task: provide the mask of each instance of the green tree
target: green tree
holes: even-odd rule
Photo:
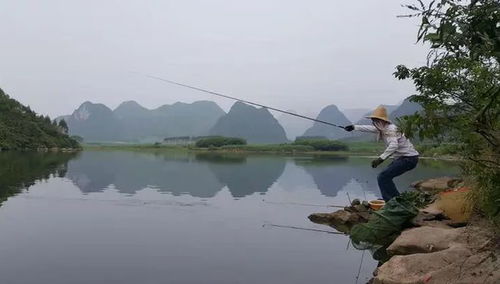
[[[65,134],[67,134],[69,130],[68,126],[65,120],[63,119],[62,118],[59,122],[59,126]]]
[[[67,135],[61,132],[59,127],[55,126],[45,117],[37,114],[28,107],[11,98],[0,89],[0,150],[33,150],[56,147],[61,148],[79,148],[78,142],[72,139]]]
[[[84,142],[84,138],[80,136],[76,135],[73,135],[69,138],[71,138],[79,143],[83,143]]]
[[[429,43],[431,47],[425,66],[411,68],[401,65],[396,67],[395,76],[399,79],[412,79],[418,93],[410,99],[422,105],[424,110],[419,113],[405,117],[399,121],[401,129],[409,136],[452,141],[460,145],[460,153],[465,160],[465,172],[474,184],[473,193],[477,206],[499,223],[500,209],[500,86],[500,2],[496,0],[475,0],[470,1],[454,0],[431,1],[428,5],[419,0],[416,4],[406,6],[413,12],[408,17],[421,17],[421,23],[417,39],[421,42]]]

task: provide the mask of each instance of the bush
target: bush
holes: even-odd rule
[[[500,226],[500,134],[498,130],[500,126],[500,39],[498,35],[498,23],[500,19],[500,2],[496,0],[482,0],[470,1],[448,0],[428,2],[420,1],[415,5],[407,5],[412,15],[421,18],[417,40],[431,47],[425,65],[411,68],[401,65],[397,66],[394,75],[399,79],[411,79],[417,92],[410,100],[423,106],[423,111],[403,118],[399,120],[400,128],[407,136],[455,143],[460,145],[457,155],[463,159],[464,175],[471,184],[474,206]]]
[[[197,141],[195,145],[200,148],[207,148],[220,147],[230,145],[245,145],[247,144],[246,140],[241,138],[225,137],[210,137],[208,138],[204,138]]]
[[[337,141],[325,139],[306,139],[300,138],[302,139],[298,139],[292,144],[297,145],[311,146],[314,150],[319,151],[348,151],[349,148],[348,148],[347,144]]]

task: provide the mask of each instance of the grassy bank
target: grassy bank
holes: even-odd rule
[[[348,150],[340,151],[316,151],[313,147],[305,145],[283,144],[255,145],[234,145],[218,147],[200,148],[190,145],[186,146],[174,145],[150,144],[88,144],[84,145],[84,149],[101,150],[115,150],[138,151],[156,151],[187,152],[201,152],[253,154],[254,153],[259,154],[306,155],[343,155],[366,156],[376,156],[383,152],[385,147],[383,143],[371,142],[347,142]],[[418,145],[417,147],[423,157],[440,158],[453,158],[453,152],[449,150],[450,147],[423,145]]]

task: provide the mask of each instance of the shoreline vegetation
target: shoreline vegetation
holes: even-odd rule
[[[244,145],[229,145],[217,147],[197,147],[193,145],[176,145],[154,144],[100,143],[94,143],[82,144],[83,150],[117,150],[140,151],[163,151],[224,154],[258,154],[281,155],[303,155],[346,156],[363,156],[370,157],[377,156],[384,151],[384,143],[370,142],[346,142],[347,149],[334,151],[322,151],[314,149],[313,146],[289,144],[270,144],[260,145],[256,144]],[[452,146],[448,145],[442,145],[438,146],[430,145],[417,145],[416,147],[421,154],[421,158],[428,159],[451,160],[459,160],[459,158],[455,153]]]
[[[69,136],[66,121],[59,121],[59,123],[47,116],[40,115],[35,112],[29,107],[22,104],[8,95],[0,88],[0,151],[10,150],[33,151],[47,151],[50,149],[71,149],[76,150],[80,148],[79,142],[74,138]]]

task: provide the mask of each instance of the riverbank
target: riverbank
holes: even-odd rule
[[[213,153],[222,154],[264,154],[281,155],[330,156],[347,156],[376,157],[385,149],[383,143],[369,142],[348,142],[347,145],[349,150],[345,151],[318,151],[311,147],[303,145],[285,144],[253,145],[240,145],[205,148],[198,148],[191,145],[184,146],[180,145],[148,144],[84,144],[82,149],[101,150],[116,150],[139,151],[149,151],[158,152],[162,151],[175,152]],[[439,147],[431,147],[422,145],[417,147],[421,154],[421,158],[428,159],[451,160],[458,160],[457,156],[444,150]]]
[[[386,284],[405,283],[409,284],[428,283],[500,283],[500,239],[495,228],[484,218],[471,210],[469,195],[470,191],[459,179],[442,177],[413,183],[418,193],[414,196],[426,196],[431,203],[414,212],[414,215],[408,214],[408,220],[396,219],[413,210],[401,205],[397,209],[391,199],[391,207],[376,213],[357,200],[350,206],[332,213],[314,213],[308,218],[313,222],[331,226],[342,232],[349,234],[354,244],[363,249],[370,248],[374,258],[382,262],[374,272],[374,276],[370,283]],[[421,200],[416,199],[411,207],[415,208]],[[387,233],[387,229],[396,229],[383,237],[379,235]],[[399,221],[405,221],[399,223],[400,229],[394,228],[394,224]],[[404,204],[403,200],[398,200],[399,204]],[[386,241],[378,243],[381,239]],[[379,215],[383,216],[381,221]]]

